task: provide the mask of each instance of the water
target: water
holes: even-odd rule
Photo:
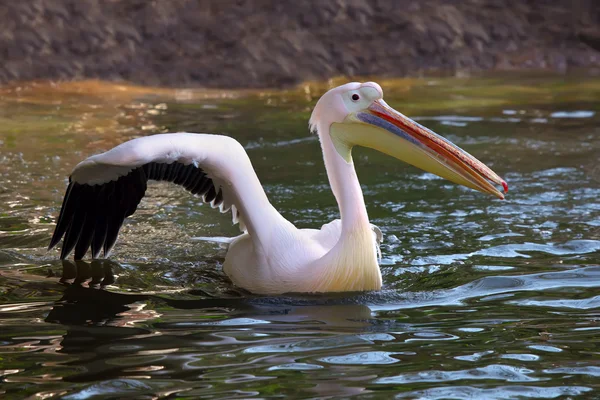
[[[373,151],[358,148],[354,156],[371,218],[385,233],[382,264],[385,286],[381,292],[320,296],[296,295],[273,297],[252,296],[231,286],[220,270],[225,251],[217,245],[194,240],[197,236],[231,236],[238,233],[227,215],[220,215],[178,188],[156,183],[123,230],[111,261],[60,263],[57,251],[45,251],[70,171],[81,159],[134,137],[164,131],[220,132],[236,137],[245,146],[272,201],[282,214],[301,227],[317,227],[339,215],[328,185],[317,140],[307,130],[308,113],[325,86],[313,83],[292,91],[228,92],[139,88],[93,82],[74,84],[27,84],[1,89],[0,98],[0,393],[3,398],[196,398],[355,397],[364,398],[593,398],[600,395],[600,99],[600,79],[508,76],[484,78],[381,81],[389,104],[449,138],[485,162],[509,182],[510,194],[502,201],[453,185]]]

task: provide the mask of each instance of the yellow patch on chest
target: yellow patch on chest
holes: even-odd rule
[[[382,284],[382,280],[377,258],[376,246],[373,234],[370,228],[357,230],[343,237],[326,256],[321,259],[316,266],[314,278],[310,280],[309,292],[334,292],[379,290]]]

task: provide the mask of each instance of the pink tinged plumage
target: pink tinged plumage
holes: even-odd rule
[[[207,203],[223,212],[231,210],[233,224],[238,222],[243,233],[239,236],[219,243],[230,243],[223,268],[234,284],[255,293],[270,294],[293,292],[359,291],[381,289],[382,279],[378,264],[378,255],[381,231],[370,224],[363,196],[350,152],[355,144],[371,147],[466,186],[497,195],[497,191],[489,182],[500,184],[507,190],[507,184],[483,164],[454,145],[387,106],[382,99],[382,88],[374,82],[360,83],[354,82],[329,90],[317,103],[309,121],[310,129],[318,134],[331,187],[338,204],[341,218],[316,229],[298,229],[279,214],[270,203],[242,146],[233,138],[217,135],[185,133],[161,134],[128,141],[104,153],[90,157],[75,166],[50,245],[52,249],[63,237],[62,259],[75,249],[75,258],[82,258],[91,246],[92,257],[107,256],[115,243],[119,229],[125,218],[134,212],[144,194],[149,180],[170,181],[201,197]],[[370,113],[372,117],[360,119],[364,113]],[[393,129],[401,129],[401,135]]]

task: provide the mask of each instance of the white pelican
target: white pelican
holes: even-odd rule
[[[507,184],[488,167],[452,143],[393,109],[384,102],[382,88],[375,82],[358,83],[354,82],[334,88],[323,95],[317,103],[310,118],[310,129],[318,134],[331,187],[339,206],[341,218],[316,229],[299,229],[282,217],[269,201],[243,147],[233,138],[219,135],[186,133],[159,134],[130,140],[104,153],[92,156],[77,165],[72,173],[49,248],[54,247],[64,236],[61,259],[65,258],[75,249],[75,259],[82,259],[91,246],[92,258],[109,255],[124,219],[133,214],[145,193],[148,180],[169,181],[181,186],[222,212],[232,211],[234,223],[238,223],[243,234],[230,240],[223,269],[235,285],[258,294],[278,294],[288,292],[332,292],[378,290],[383,284],[378,262],[378,229],[370,224],[361,189],[354,167],[351,151],[354,145],[370,147],[451,181],[504,199],[503,194],[492,184],[501,185],[507,193]]]

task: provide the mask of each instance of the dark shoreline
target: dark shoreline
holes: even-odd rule
[[[320,80],[338,76],[376,76],[393,77],[428,75],[467,75],[481,71],[542,70],[564,73],[580,69],[600,69],[600,2],[592,0],[559,1],[543,0],[517,1],[471,0],[456,2],[442,0],[406,1],[348,0],[315,1],[257,0],[253,1],[209,0],[150,1],[142,0],[25,0],[0,3],[0,83],[22,80],[104,79],[159,86],[216,87],[220,88],[283,87],[314,79]]]

